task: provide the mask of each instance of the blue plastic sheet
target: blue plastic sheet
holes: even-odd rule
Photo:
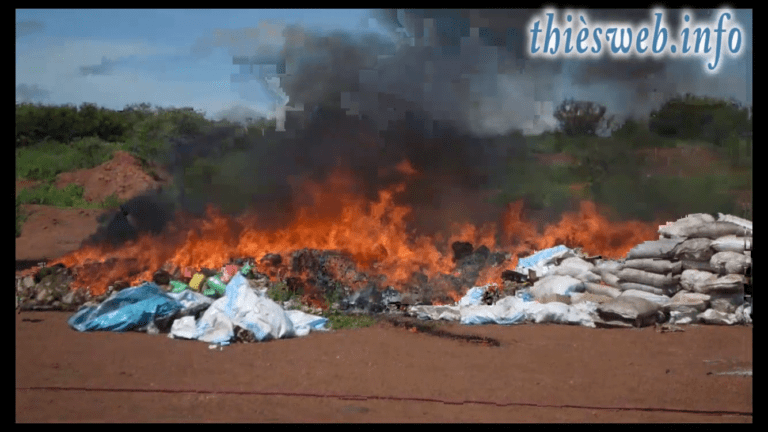
[[[74,329],[82,332],[87,331],[111,331],[120,332],[133,330],[145,327],[156,320],[170,317],[183,308],[181,303],[167,294],[154,283],[147,283],[140,286],[124,289],[97,306],[82,308],[68,320],[68,324]]]
[[[563,245],[558,246],[540,251],[532,255],[518,260],[518,268],[530,268],[534,267],[541,262],[550,258],[558,254],[569,250],[570,249]]]

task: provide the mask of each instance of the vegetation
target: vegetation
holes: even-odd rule
[[[329,320],[329,327],[333,330],[370,327],[376,323],[376,319],[372,316],[366,315],[344,314],[335,309],[326,311],[321,315]]]
[[[743,209],[734,199],[734,191],[752,191],[752,112],[732,102],[686,95],[672,98],[647,118],[628,119],[621,125],[614,125],[604,107],[592,102],[564,101],[554,114],[561,122],[561,130],[527,138],[516,133],[479,142],[478,152],[485,146],[508,149],[507,169],[489,181],[500,190],[497,199],[500,204],[523,199],[531,209],[548,209],[555,214],[571,207],[581,199],[589,199],[615,210],[618,216],[651,219],[659,210],[677,215],[698,211],[743,214]],[[173,187],[192,201],[217,196],[227,212],[240,210],[249,203],[242,201],[237,186],[244,181],[240,173],[270,169],[269,163],[281,150],[279,136],[264,131],[274,129],[274,120],[252,119],[245,129],[226,121],[211,122],[190,108],[164,109],[145,104],[128,106],[119,112],[85,104],[79,107],[16,104],[16,177],[46,182],[17,196],[17,228],[24,220],[20,204],[35,202],[65,206],[114,205],[116,200],[94,204],[85,203],[77,187],[59,190],[51,185],[59,173],[96,166],[110,159],[115,150],[127,151],[137,157],[149,172],[154,164],[185,166],[176,175]],[[650,175],[654,167],[642,154],[643,149],[705,147],[719,156],[722,161],[715,170],[683,177],[669,173]],[[567,154],[574,162],[542,163],[536,158],[539,154]],[[273,190],[274,186],[267,177],[262,184],[248,183],[250,193]],[[284,289],[275,289],[274,296],[289,298],[292,294]],[[607,137],[596,132],[606,128],[613,132]]]
[[[285,282],[281,281],[271,285],[267,292],[267,296],[274,301],[279,303],[288,301],[294,297],[301,294],[294,291],[290,289]]]
[[[83,197],[83,188],[75,184],[70,184],[62,188],[58,188],[51,182],[47,182],[32,188],[23,189],[16,195],[17,207],[21,204],[34,204],[61,207],[92,208],[114,208],[119,206],[121,202],[114,194],[106,198],[104,201],[95,203],[86,201]]]
[[[752,123],[750,111],[736,102],[688,95],[674,97],[668,101],[659,109],[651,113],[649,121],[649,130],[661,136],[692,140],[698,139],[713,143],[718,146],[727,146],[729,138],[737,138],[752,131]]]

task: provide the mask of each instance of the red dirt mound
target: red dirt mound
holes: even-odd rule
[[[16,239],[16,261],[42,261],[55,258],[78,249],[82,241],[94,234],[98,227],[97,219],[100,214],[117,210],[115,209],[71,209],[37,205],[22,205],[23,210],[28,216],[22,227],[21,236]],[[154,178],[145,172],[136,158],[124,151],[117,151],[110,161],[93,168],[59,174],[55,185],[60,188],[73,183],[83,186],[85,199],[90,202],[100,202],[114,193],[121,200],[127,200],[151,190],[156,190],[170,183],[169,176],[158,169],[158,177]],[[16,190],[36,186],[39,182],[17,179]]]
[[[128,153],[121,151],[116,151],[110,161],[93,168],[60,174],[57,179],[57,187],[62,187],[74,183],[84,187],[84,199],[90,202],[100,202],[114,193],[120,200],[126,200],[151,190],[156,190],[168,183],[167,177],[154,178],[143,170],[138,160]]]

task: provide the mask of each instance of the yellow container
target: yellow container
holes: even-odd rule
[[[196,273],[191,279],[189,285],[192,289],[198,291],[200,286],[205,279],[205,276],[201,273]]]

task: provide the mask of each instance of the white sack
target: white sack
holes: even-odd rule
[[[711,257],[710,262],[711,266],[718,269],[724,269],[727,274],[744,274],[745,270],[751,265],[751,258],[741,253],[735,252],[718,252]]]
[[[689,291],[700,292],[698,288],[697,289],[698,284],[702,283],[709,280],[713,280],[717,278],[716,274],[710,272],[697,270],[688,269],[681,272],[680,284],[683,289]]]
[[[684,230],[690,228],[688,227],[696,226],[716,221],[710,214],[697,213],[699,214],[691,214],[672,223],[660,227],[658,231],[661,234],[667,237],[681,237]]]
[[[721,213],[718,213],[718,221],[723,221],[732,223],[738,225],[751,231],[753,229],[752,226],[753,225],[752,221],[747,220],[736,216],[730,215],[725,215]]]
[[[711,246],[714,251],[719,252],[724,252],[729,251],[734,252],[743,253],[752,249],[752,237],[740,237],[732,235],[724,236],[712,241]]]
[[[542,298],[548,295],[555,294],[568,296],[573,292],[583,292],[585,289],[583,282],[575,278],[568,276],[548,276],[535,282],[529,292],[536,298]]]
[[[695,285],[695,291],[698,292],[711,295],[718,293],[719,294],[734,294],[739,293],[743,294],[744,290],[744,285],[746,282],[746,278],[742,275],[733,274],[712,279],[708,279]]]

